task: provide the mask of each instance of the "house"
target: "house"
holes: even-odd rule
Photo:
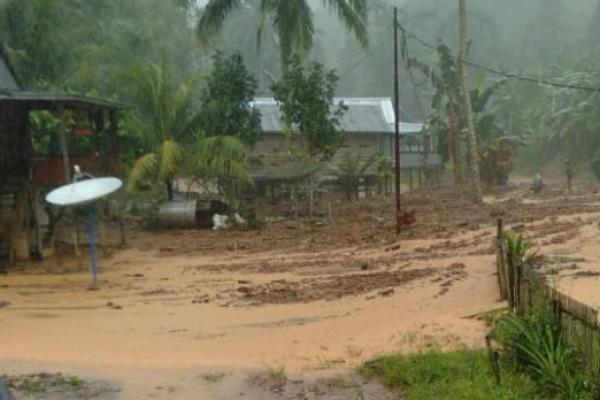
[[[346,154],[357,155],[364,159],[381,154],[394,160],[395,122],[393,104],[391,98],[335,98],[336,103],[341,102],[348,108],[341,119],[341,128],[345,136],[344,144],[329,164],[335,168]],[[293,143],[283,134],[284,128],[278,104],[273,98],[256,98],[252,105],[261,112],[263,136],[255,145],[253,151],[253,158],[257,164],[254,174],[258,184],[280,180],[294,176],[293,171],[297,169],[299,179],[311,173],[310,169],[305,165],[297,166],[298,161],[289,161],[289,155],[298,145]],[[413,171],[419,174],[439,170],[442,163],[440,155],[435,151],[435,144],[427,134],[424,123],[400,122],[401,144],[401,168],[412,178]],[[374,177],[377,173],[376,168],[370,168],[367,172],[367,176]]]
[[[45,243],[50,236],[47,231],[55,225],[52,213],[43,200],[47,192],[56,187],[70,182],[73,165],[80,165],[85,172],[100,175],[119,175],[121,168],[117,133],[118,125],[118,112],[123,106],[111,101],[60,93],[29,91],[22,86],[4,57],[0,53],[0,260],[27,260],[33,255],[40,257],[44,254]]]

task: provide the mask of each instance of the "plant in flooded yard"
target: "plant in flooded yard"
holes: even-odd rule
[[[336,182],[341,188],[348,200],[358,198],[359,188],[361,180],[364,179],[368,169],[373,165],[376,158],[372,157],[365,160],[359,155],[354,155],[347,153],[343,156],[342,160],[334,171]]]
[[[538,257],[537,251],[533,249],[531,243],[521,234],[511,231],[506,233],[506,249],[509,262],[516,263],[520,265],[531,265]]]
[[[549,400],[549,398],[538,393],[536,385],[528,376],[508,370],[504,375],[501,384],[497,384],[489,367],[489,362],[484,352],[462,350],[446,353],[435,351],[406,355],[401,354],[388,356],[373,361],[367,362],[361,370],[362,374],[368,377],[375,375],[379,378],[388,386],[400,391],[400,398],[407,398],[411,400],[519,400],[523,399],[534,400]]]
[[[498,321],[496,329],[498,338],[503,347],[504,359],[514,367],[527,373],[533,378],[544,392],[562,399],[591,399],[591,389],[584,372],[581,368],[581,356],[574,345],[568,341],[550,308],[535,310],[524,317],[511,314],[506,315]]]

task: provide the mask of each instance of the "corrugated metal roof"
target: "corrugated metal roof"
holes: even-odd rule
[[[348,133],[374,133],[389,134],[394,133],[394,111],[391,99],[387,98],[335,98],[336,103],[342,102],[347,108],[341,120],[341,130]],[[262,128],[265,133],[270,133],[281,132],[283,127],[281,120],[281,114],[277,102],[272,98],[256,98],[252,105],[261,112],[261,122]],[[414,135],[419,134],[424,130],[424,123],[416,123],[400,122],[400,129],[402,135]]]
[[[125,108],[125,104],[106,99],[59,93],[30,91],[24,90],[20,87],[19,83],[15,77],[0,48],[0,101],[27,102],[32,108],[39,107],[48,108],[59,104],[67,108],[75,108],[93,105],[114,108]]]
[[[6,101],[21,102],[27,102],[33,108],[39,107],[46,108],[51,108],[56,105],[60,104],[67,108],[75,108],[92,105],[113,108],[127,108],[126,104],[106,99],[80,96],[60,93],[44,92],[33,92],[17,90],[17,91],[0,91],[0,102]]]

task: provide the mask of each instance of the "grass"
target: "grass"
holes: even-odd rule
[[[534,400],[547,400],[551,399],[539,394],[535,383],[528,377],[511,371],[507,368],[503,369],[501,385],[496,384],[486,352],[462,350],[448,353],[432,352],[410,355],[395,355],[386,357],[367,363],[363,368],[362,372],[367,376],[376,375],[388,386],[397,390],[411,400],[519,400],[523,399]]]

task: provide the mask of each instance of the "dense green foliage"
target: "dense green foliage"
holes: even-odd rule
[[[146,188],[157,182],[165,182],[169,199],[173,198],[173,180],[179,173],[185,161],[185,172],[194,180],[216,179],[222,195],[238,188],[240,183],[251,185],[251,180],[246,162],[246,149],[238,137],[201,132],[201,121],[208,114],[198,115],[193,104],[196,81],[192,76],[177,82],[172,75],[169,66],[148,65],[135,67],[125,75],[138,105],[138,111],[131,115],[127,129],[147,145],[151,152],[143,155],[134,162],[128,180],[128,192],[133,195],[139,188]]]
[[[198,55],[194,50],[193,31],[187,22],[190,11],[179,1],[175,0],[116,0],[5,0],[0,3],[0,28],[4,49],[15,66],[20,79],[29,87],[59,88],[109,96],[123,93],[119,85],[115,84],[114,76],[122,67],[135,63],[160,63],[165,56],[176,61],[176,74],[187,70],[194,65],[193,59]]]
[[[545,393],[564,399],[591,399],[591,388],[587,386],[586,374],[579,364],[580,356],[573,345],[569,343],[553,319],[551,311],[545,312],[535,312],[523,317],[508,315],[500,319],[498,323],[498,330],[503,344],[507,360],[517,360],[515,367],[521,369],[531,375],[531,376]]]
[[[556,319],[550,305],[539,305],[525,316],[505,315],[497,323],[496,331],[503,348],[504,365],[524,372],[533,378],[539,387],[540,392],[558,399],[592,399],[597,390],[593,382],[597,382],[597,377],[590,375],[591,371],[585,368],[579,343],[575,343],[572,336],[567,336],[560,324]]]
[[[289,127],[296,129],[300,131],[309,156],[315,158],[327,159],[332,157],[343,143],[343,137],[340,128],[340,119],[346,108],[342,103],[335,104],[334,97],[337,85],[338,78],[334,70],[326,71],[323,65],[313,62],[307,69],[303,66],[300,57],[293,58],[289,73],[271,88],[275,98],[279,102],[283,115],[283,122]]]
[[[204,132],[211,135],[225,135],[237,137],[247,144],[253,145],[262,132],[259,112],[251,107],[251,103],[254,99],[257,85],[256,80],[249,74],[244,65],[242,57],[238,54],[227,57],[218,51],[213,57],[213,68],[200,97],[201,104],[199,114],[199,128]]]
[[[489,360],[485,352],[474,352],[465,350],[448,353],[431,352],[409,355],[397,355],[385,357],[369,363],[364,368],[364,372],[368,374],[376,374],[387,385],[397,390],[411,400],[520,400],[524,399],[537,400],[548,400],[552,398],[540,395],[534,382],[524,375],[507,370],[503,371],[502,382],[498,385],[491,370]]]
[[[237,106],[255,94],[271,96],[270,86],[277,82],[282,61],[285,66],[297,52],[305,62],[317,62],[336,71],[338,96],[391,96],[393,87],[391,17],[392,2],[381,0],[329,0],[319,1],[213,0],[202,2],[191,0],[1,0],[0,5],[0,28],[2,47],[26,87],[54,89],[132,100],[137,96],[118,77],[135,65],[170,65],[175,83],[190,77],[210,76],[213,66],[211,55],[217,48],[225,54],[242,54],[247,74],[236,80],[222,78],[241,70],[239,61],[224,55],[219,62],[225,75],[218,75],[219,85],[198,80],[191,103],[194,115],[203,105],[204,125],[200,130],[207,135],[232,135],[250,144],[257,138],[256,121],[252,115],[235,125],[214,115],[233,115],[231,121],[247,111]],[[559,165],[565,156],[591,168],[600,140],[600,126],[598,92],[555,87],[512,79],[503,82],[499,76],[469,68],[469,77],[477,95],[492,87],[495,95],[486,98],[484,108],[475,111],[484,178],[491,183],[503,183],[514,164],[513,156],[521,155],[533,172],[541,171],[544,163]],[[600,2],[595,0],[572,2],[557,0],[506,0],[502,2],[469,0],[470,60],[497,69],[570,85],[600,86],[598,70]],[[464,124],[458,84],[443,71],[455,71],[458,42],[457,2],[433,0],[405,0],[400,7],[401,26],[435,46],[441,38],[445,44],[443,61],[439,50],[428,48],[408,36],[402,53],[408,57],[401,69],[403,119],[429,120],[445,159],[452,160],[459,180],[467,177],[461,164],[468,161],[461,131]],[[123,118],[121,133],[124,152],[128,161],[157,148],[156,135],[132,128],[136,115]],[[439,86],[430,74],[420,74],[405,64],[414,59],[436,73],[445,86],[442,98]],[[502,137],[520,137],[528,145],[509,149]]]

